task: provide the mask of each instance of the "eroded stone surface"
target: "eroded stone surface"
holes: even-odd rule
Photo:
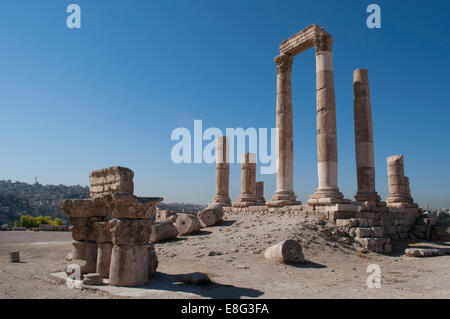
[[[148,243],[151,231],[152,220],[128,219],[114,219],[110,221],[111,225],[112,243],[115,245],[143,245]]]
[[[180,236],[181,235],[186,235],[197,232],[200,228],[201,226],[200,222],[195,214],[179,213],[176,221],[174,224]]]
[[[211,204],[203,210],[197,214],[197,216],[200,222],[202,227],[209,227],[217,224],[223,220],[223,214],[224,216],[223,207],[221,204],[215,203],[216,204]]]
[[[90,188],[90,193],[92,198],[109,194],[118,193],[122,193],[133,194],[134,190],[134,182],[133,184],[134,172],[130,169],[124,167],[116,166],[97,170],[91,172],[89,176]]]
[[[292,263],[302,263],[305,261],[301,245],[297,241],[293,240],[286,240],[268,248],[265,252],[264,257],[277,263],[285,264]]]
[[[152,225],[150,236],[150,241],[153,242],[157,242],[176,238],[178,234],[178,232],[176,228],[173,224],[173,223],[169,221],[164,221],[166,222],[157,222]]]

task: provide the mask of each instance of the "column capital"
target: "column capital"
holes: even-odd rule
[[[292,68],[293,60],[293,56],[289,54],[282,54],[275,57],[274,60],[277,66],[277,73],[290,72],[291,72]]]
[[[314,48],[315,46],[316,55],[318,55],[325,51],[330,52],[332,51],[332,46],[333,40],[330,34],[328,33],[324,30],[323,30],[315,36],[313,42]]]

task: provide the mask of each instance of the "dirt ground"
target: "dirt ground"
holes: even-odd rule
[[[354,246],[336,237],[323,227],[299,216],[253,213],[249,214],[227,214],[222,225],[203,229],[200,233],[155,245],[159,261],[158,274],[142,289],[150,289],[148,294],[139,298],[450,298],[450,255],[427,258],[414,258],[402,256],[406,247],[438,247],[450,250],[450,243],[412,242],[394,242],[392,255],[387,256],[374,253],[362,253]],[[130,298],[120,294],[114,294],[88,289],[71,289],[48,279],[49,274],[63,270],[66,263],[65,257],[71,250],[71,234],[67,232],[20,232],[2,231],[0,235],[0,298]],[[263,258],[265,248],[285,239],[295,239],[301,241],[307,263],[299,265],[277,265]],[[214,283],[206,286],[197,286],[178,284],[176,275],[197,271],[207,273]],[[367,288],[368,271],[367,266],[374,263],[380,267],[382,276],[380,288]],[[9,252],[16,249],[20,251],[22,263],[9,263]]]

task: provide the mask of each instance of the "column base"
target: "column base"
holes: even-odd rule
[[[289,200],[272,200],[266,202],[266,205],[272,207],[280,207],[296,205],[301,205],[301,201]]]
[[[301,202],[296,200],[297,196],[293,193],[295,192],[283,191],[276,191],[271,200],[272,201],[267,201],[266,204],[267,206],[278,207],[288,206],[295,205],[301,205]]]
[[[257,206],[257,203],[253,201],[249,202],[244,201],[242,202],[238,202],[232,203],[231,207],[238,207],[243,208],[241,207]]]
[[[266,201],[263,197],[263,199],[259,200],[256,201],[256,205],[259,206],[264,206],[266,205]]]
[[[242,207],[255,206],[256,204],[256,199],[254,195],[248,194],[241,194],[235,203],[232,204],[232,207]]]
[[[316,206],[326,205],[341,204],[350,204],[353,202],[352,201],[348,199],[344,199],[344,197],[342,193],[337,190],[318,190],[315,194],[311,195],[307,202],[309,204],[307,205]]]
[[[419,204],[414,203],[412,198],[410,196],[404,195],[391,195],[385,199],[388,207],[396,207],[417,208]]]
[[[218,195],[212,200],[210,204],[212,204],[217,203],[222,205],[223,206],[231,206],[231,201],[230,197],[227,197]]]

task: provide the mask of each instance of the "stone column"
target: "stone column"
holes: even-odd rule
[[[156,210],[156,206],[163,198],[140,198],[127,194],[113,194],[111,206],[113,219],[110,221],[113,246],[111,256],[109,276],[109,284],[115,286],[138,286],[146,284],[153,272],[152,267],[153,262],[151,254],[151,248],[149,241],[152,223],[152,217]]]
[[[276,112],[276,134],[277,132],[276,142],[277,154],[276,152],[277,170],[276,191],[268,205],[273,206],[279,206],[301,204],[296,201],[296,197],[293,191],[293,128],[292,105],[292,98],[291,75],[293,60],[293,56],[286,54],[281,54],[274,59],[277,66],[277,89]]]
[[[69,228],[72,233],[72,260],[80,259],[86,261],[85,272],[88,273],[95,273],[97,264],[97,251],[98,247],[97,240],[97,233],[94,225],[99,222],[105,221],[107,217],[108,211],[106,197],[101,197],[93,199],[65,200],[60,202],[60,207],[63,212],[69,216],[70,227]]]
[[[315,37],[314,42],[316,53],[317,115],[317,141],[318,163],[318,176],[319,184],[318,191],[309,197],[308,204],[313,205],[328,205],[336,203],[350,202],[347,200],[343,200],[343,195],[339,191],[338,186],[337,163],[337,145],[336,122],[335,96],[332,57],[332,38],[327,32],[323,31]]]
[[[372,117],[368,76],[368,69],[356,69],[353,74],[354,104],[354,120],[355,142],[355,150],[357,177],[357,193],[354,199],[359,203],[374,206],[381,200],[375,189],[375,176],[374,153],[373,132]]]
[[[260,206],[265,205],[266,201],[264,197],[264,182],[260,181],[258,182],[256,182],[256,204]]]
[[[229,138],[225,136],[221,136],[216,138],[216,196],[211,203],[219,203],[225,206],[231,206],[231,201],[229,195]]]
[[[97,243],[98,247],[97,251],[97,255],[96,272],[100,274],[104,278],[108,278],[109,276],[111,256],[113,247],[111,235],[111,222],[99,222],[94,225],[96,230],[97,236]]]
[[[411,196],[409,194],[409,179],[405,178],[404,171],[404,162],[403,155],[395,155],[387,158],[388,179],[389,187],[389,195],[386,200],[388,206],[395,207],[417,207],[417,205],[413,203]]]
[[[244,207],[256,205],[256,154],[252,153],[243,153],[241,160],[241,193],[237,201],[238,202],[233,203],[232,207]]]

